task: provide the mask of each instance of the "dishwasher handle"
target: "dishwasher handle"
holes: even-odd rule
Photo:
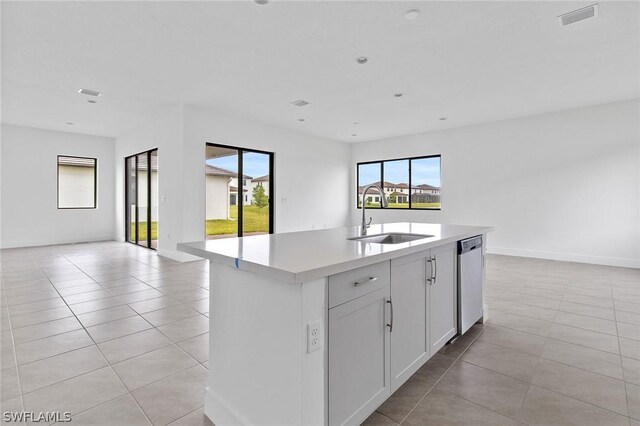
[[[483,239],[481,235],[477,236],[463,240],[458,242],[458,255],[464,254],[474,250],[481,249],[483,245]]]

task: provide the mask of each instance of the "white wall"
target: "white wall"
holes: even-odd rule
[[[114,139],[2,124],[1,129],[2,134],[1,161],[2,165],[1,208],[2,215],[0,244],[3,248],[89,241],[112,240],[114,233]],[[57,155],[93,157],[98,159],[98,200],[97,209],[57,209]]]
[[[116,191],[117,239],[124,240],[124,157],[145,150],[158,147],[159,189],[161,199],[159,209],[159,254],[185,260],[190,257],[176,252],[176,243],[203,240],[206,208],[204,163],[206,142],[258,149],[275,153],[274,193],[270,198],[275,204],[275,232],[283,232],[344,226],[349,215],[349,146],[345,144],[228,116],[214,109],[186,107],[169,107],[165,112],[149,120],[130,133],[116,139]]]
[[[185,107],[184,124],[185,164],[198,164],[203,161],[204,142],[208,142],[275,152],[274,190],[270,197],[275,209],[275,229],[276,233],[345,226],[349,210],[349,148],[347,144],[227,116],[212,109]],[[204,174],[198,167],[185,168],[186,180],[198,190],[188,193],[189,199],[185,204],[185,217],[191,218],[185,226],[185,238],[193,240],[202,239],[204,223]]]
[[[382,159],[437,154],[442,154],[442,211],[370,211],[374,221],[415,221],[486,225],[494,226],[497,230],[488,237],[489,252],[515,255],[623,266],[640,267],[640,102],[628,101],[554,113],[352,145],[351,182],[351,223],[359,223],[361,211],[355,208],[355,171],[357,162]]]
[[[116,240],[124,241],[125,235],[124,201],[125,179],[125,157],[158,147],[158,189],[159,193],[158,214],[158,253],[171,253],[175,252],[176,243],[182,241],[182,194],[190,188],[182,188],[182,106],[172,106],[150,118],[134,130],[117,138],[115,145],[115,177],[116,181],[115,208],[116,225],[114,233]]]

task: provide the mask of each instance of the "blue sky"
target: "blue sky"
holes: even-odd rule
[[[244,154],[243,159],[244,174],[256,178],[269,174],[269,157],[265,154],[247,152]],[[207,164],[232,171],[238,173],[238,159],[237,155],[231,155],[233,156],[220,157],[212,159],[206,160]]]
[[[431,158],[419,159],[413,160],[411,165],[412,171],[412,185],[428,184],[437,187],[441,187],[440,176],[440,157],[433,157]],[[408,160],[385,162],[384,175],[385,181],[395,183],[408,183],[409,164]],[[380,180],[380,167],[379,163],[374,163],[359,166],[360,176],[360,185],[365,185]]]

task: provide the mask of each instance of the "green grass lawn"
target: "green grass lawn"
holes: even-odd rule
[[[254,205],[244,206],[243,215],[243,233],[260,232],[269,232],[269,209],[267,205],[261,209]],[[230,215],[232,220],[217,219],[206,221],[206,235],[214,235],[237,234],[238,228],[238,224],[237,220],[238,214],[238,206],[230,206]]]
[[[147,237],[147,222],[139,222],[139,232],[140,234],[138,240],[141,241],[146,241]],[[157,222],[152,222],[151,233],[152,240],[157,240],[158,236],[157,227]],[[130,235],[132,240],[135,240],[135,223],[131,223],[131,230]]]
[[[253,205],[244,207],[244,233],[259,232],[269,232],[269,211],[268,206],[261,209]],[[238,225],[237,218],[238,210],[238,206],[230,206],[230,214],[233,220],[206,220],[206,235],[213,235],[236,234]],[[147,237],[147,222],[140,222],[139,227],[139,241],[146,241]],[[158,237],[157,222],[152,222],[151,231],[152,240],[157,240]],[[135,223],[132,223],[130,235],[132,240],[135,240]]]
[[[440,208],[442,204],[438,203],[412,203],[412,208]],[[410,204],[406,203],[392,203],[388,203],[388,208],[395,209],[408,209]],[[366,206],[368,208],[379,208],[381,204],[377,203],[367,203]],[[360,207],[360,202],[359,205]]]
[[[412,203],[412,208],[440,208],[442,204],[438,203],[414,203],[416,202]],[[409,208],[409,204],[407,203],[388,203],[388,208],[402,209],[403,208]]]
[[[261,209],[253,205],[244,207],[244,233],[261,232],[269,232],[269,210],[267,206]],[[228,220],[219,219],[206,221],[206,235],[214,235],[237,234],[238,228],[237,218],[238,210],[238,206],[230,206],[230,212],[232,219]],[[146,222],[141,222],[139,226],[139,241],[145,241],[147,237],[147,226]],[[413,203],[411,207],[418,208],[440,208],[440,203]],[[404,208],[408,208],[408,203],[389,203],[388,208],[400,209]],[[158,239],[157,222],[152,222],[151,232],[152,240]],[[131,238],[135,239],[135,224],[131,223]],[[379,203],[367,203],[367,208],[375,208],[379,207]]]

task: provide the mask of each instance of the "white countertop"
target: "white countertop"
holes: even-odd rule
[[[178,244],[178,250],[222,264],[282,281],[301,283],[364,266],[387,260],[492,231],[492,227],[420,223],[405,223],[372,224],[367,233],[369,236],[389,232],[433,235],[433,237],[397,244],[377,244],[347,240],[360,234],[360,226],[319,230],[212,240]]]

